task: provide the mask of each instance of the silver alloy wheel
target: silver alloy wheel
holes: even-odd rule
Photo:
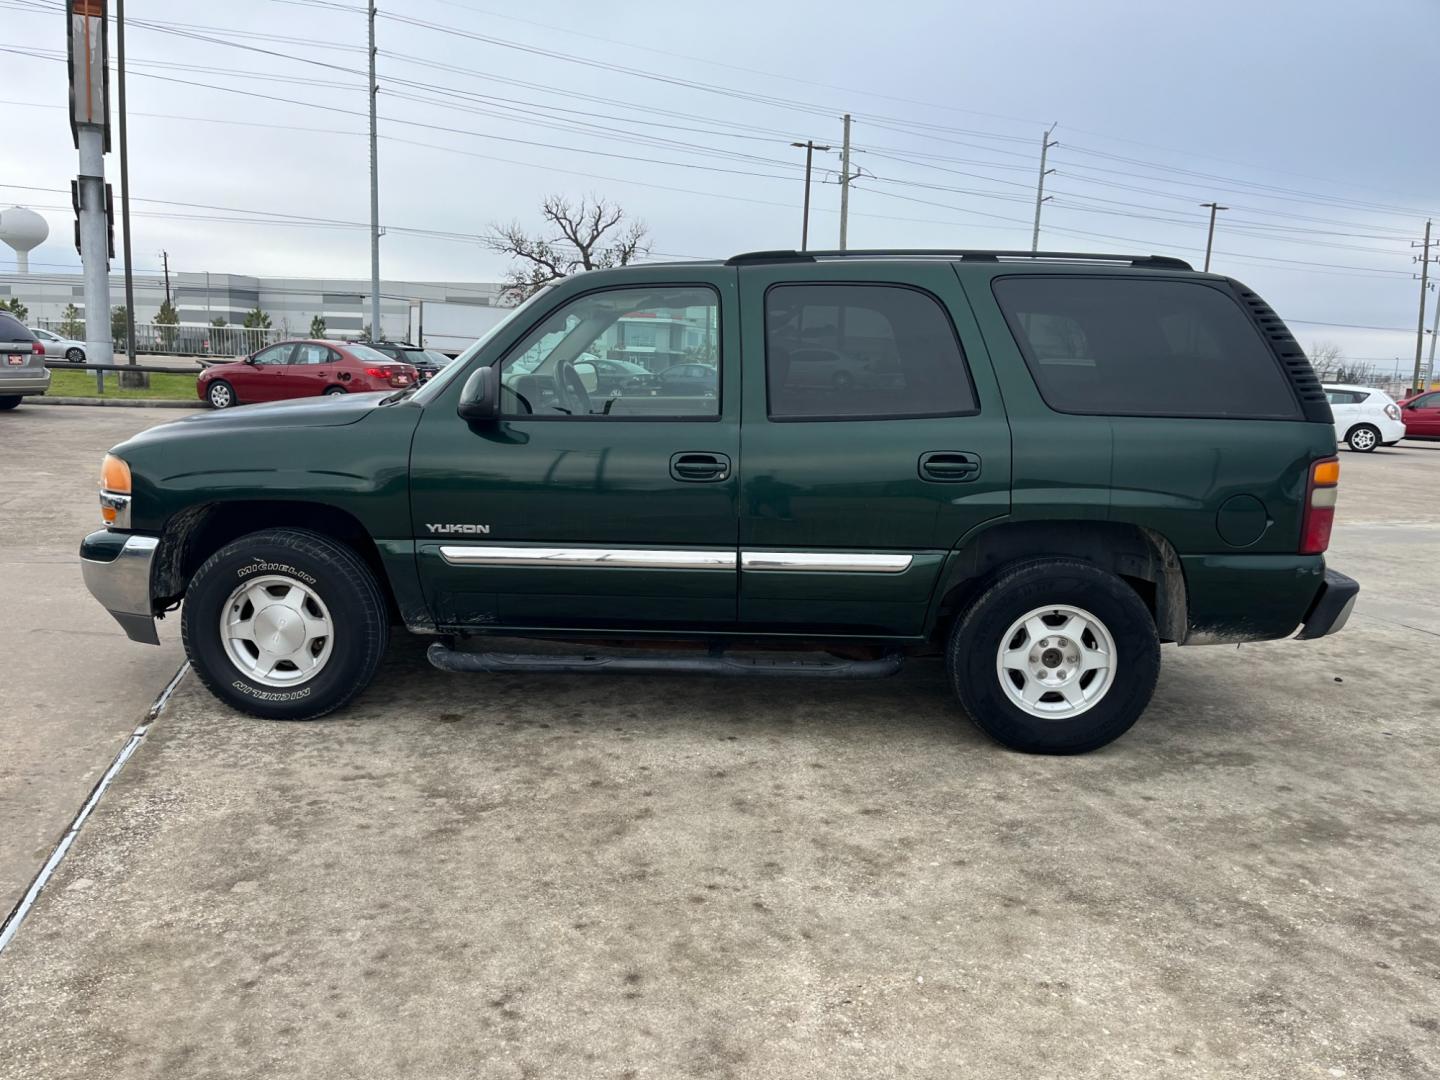
[[[66,353],[66,359],[73,363],[83,363],[86,358],[82,350],[78,348],[71,348]]]
[[[1376,443],[1376,434],[1373,429],[1366,427],[1360,427],[1350,433],[1348,440],[1352,448],[1358,451],[1368,451],[1373,449]]]
[[[241,673],[259,684],[275,687],[291,687],[307,682],[322,671],[333,651],[333,622],[317,592],[289,576],[265,575],[245,581],[234,590],[220,611],[219,631],[226,655]]]
[[[211,385],[207,393],[208,398],[212,406],[218,409],[228,408],[234,403],[233,394],[229,386],[224,383],[218,382]]]
[[[1097,704],[1114,684],[1118,659],[1113,637],[1103,623],[1092,614],[1072,605],[1054,605],[1034,609],[1015,621],[1002,638],[997,653],[997,674],[1009,701],[1028,714],[1047,719],[1067,720],[1079,716]]]

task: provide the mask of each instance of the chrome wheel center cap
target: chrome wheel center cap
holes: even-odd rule
[[[284,604],[278,603],[266,607],[256,614],[254,623],[256,638],[267,651],[278,654],[290,654],[300,649],[305,644],[305,628],[302,613]]]

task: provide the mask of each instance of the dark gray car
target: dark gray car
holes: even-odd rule
[[[20,404],[22,397],[32,395],[43,395],[48,389],[50,382],[50,372],[45,366],[43,348],[29,329],[11,315],[0,313],[0,412],[12,409]]]

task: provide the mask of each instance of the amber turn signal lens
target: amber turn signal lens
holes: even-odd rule
[[[127,462],[113,455],[107,454],[102,462],[101,481],[102,489],[109,492],[124,494],[130,494],[132,490],[131,472]]]
[[[1320,461],[1315,463],[1312,469],[1312,483],[1316,486],[1330,486],[1338,484],[1340,472],[1340,464],[1338,460],[1331,459]]]

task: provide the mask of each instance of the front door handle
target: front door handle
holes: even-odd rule
[[[730,474],[730,460],[727,455],[713,452],[680,452],[672,455],[670,461],[670,474],[674,480],[689,482],[716,482],[726,480]]]
[[[981,462],[979,456],[971,452],[937,451],[922,454],[919,460],[918,469],[922,479],[940,482],[967,482],[975,480],[981,473]]]

